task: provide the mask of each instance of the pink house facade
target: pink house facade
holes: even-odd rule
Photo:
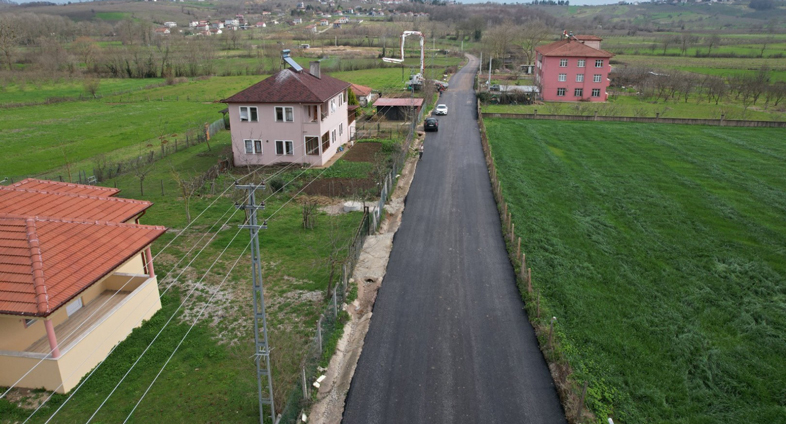
[[[565,102],[583,101],[604,102],[608,99],[607,89],[609,85],[608,75],[611,68],[609,62],[613,54],[600,49],[600,38],[593,36],[570,36],[562,40],[536,48],[537,58],[535,77],[535,83],[539,87],[541,97],[544,101]]]
[[[339,147],[350,142],[355,128],[354,112],[348,109],[347,94],[350,84],[320,73],[319,62],[312,62],[309,70],[285,69],[258,83],[222,101],[227,104],[230,123],[234,164],[238,166],[251,165],[268,165],[276,163],[299,163],[321,166],[334,156]]]

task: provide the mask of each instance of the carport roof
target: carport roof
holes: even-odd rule
[[[374,106],[379,107],[403,106],[408,107],[413,106],[418,108],[422,106],[425,100],[421,98],[379,98],[374,102]]]

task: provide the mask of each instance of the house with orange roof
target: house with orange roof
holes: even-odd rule
[[[371,87],[364,86],[352,83],[350,87],[357,99],[359,104],[364,107],[373,102],[378,96],[373,92]]]
[[[9,186],[0,186],[0,386],[38,388],[65,393],[75,387],[84,375],[106,358],[112,348],[126,338],[131,331],[161,308],[158,287],[152,261],[151,244],[167,230],[163,227],[139,224],[139,219],[153,203],[116,197],[118,189],[32,179],[28,179]]]
[[[577,35],[563,33],[563,39],[559,41],[535,48],[537,60],[535,74],[535,84],[539,87],[541,98],[545,101],[580,101],[603,102],[609,97],[606,91],[609,85],[610,59],[614,55],[600,48],[601,37],[589,35]]]

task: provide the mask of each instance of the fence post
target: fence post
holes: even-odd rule
[[[320,316],[317,323],[317,335],[318,347],[319,357],[321,360],[323,348],[322,347],[322,331],[321,327],[322,317]]]
[[[302,368],[302,383],[303,399],[308,399],[308,390],[306,377],[305,364]]]
[[[550,326],[549,331],[548,342],[549,348],[552,348],[553,331],[554,325],[554,324],[557,319],[556,317],[552,317],[552,319],[550,321]]]
[[[521,255],[521,237],[518,237],[517,242],[517,246],[515,258],[519,258]]]
[[[333,291],[333,306],[334,318],[337,317],[338,312],[337,311],[337,287],[335,287]]]
[[[540,292],[538,289],[536,299],[536,305],[537,311],[536,315],[539,320],[540,316]]]

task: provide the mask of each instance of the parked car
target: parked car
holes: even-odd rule
[[[494,84],[490,86],[490,91],[500,91],[501,88],[499,84]]]
[[[438,104],[436,108],[435,109],[435,115],[447,115],[448,111],[448,107],[444,104]]]
[[[438,121],[436,118],[430,117],[426,119],[424,125],[424,130],[428,132],[429,131],[438,131]]]

